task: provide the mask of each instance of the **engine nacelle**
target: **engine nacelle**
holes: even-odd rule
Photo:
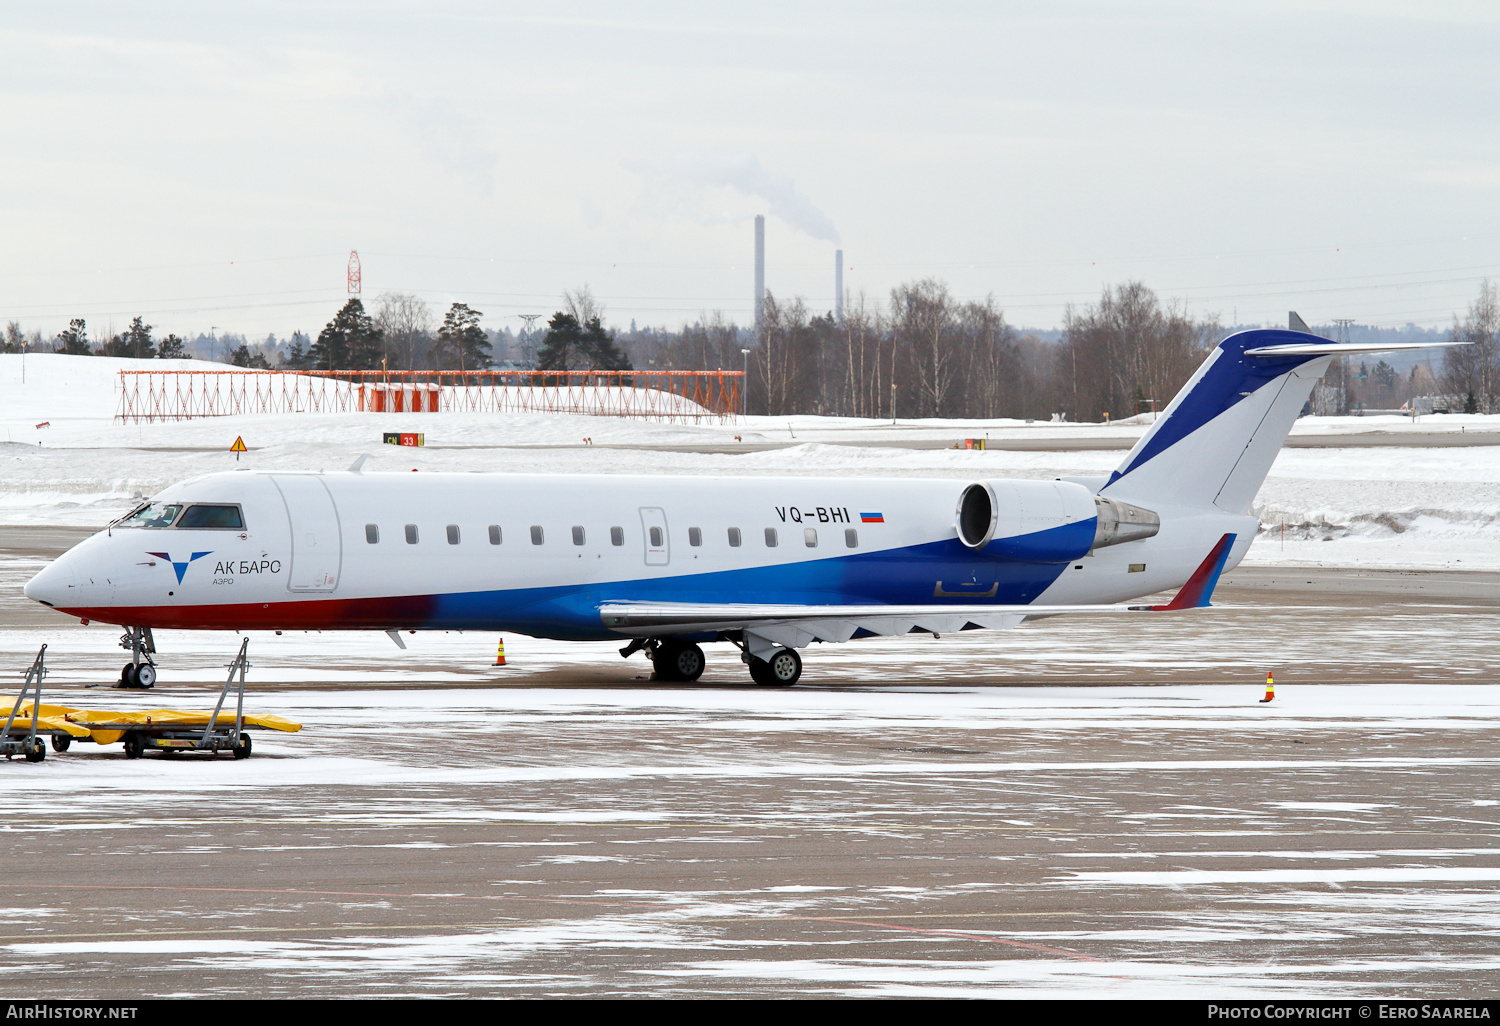
[[[1093,494],[1085,487],[1070,482],[998,480],[974,483],[962,491],[956,512],[957,537],[969,548],[997,558],[1045,562],[1059,562],[1081,557],[1094,548],[1097,525],[1096,505]]]
[[[1154,512],[1117,500],[1094,496],[1097,509],[1097,523],[1093,545],[1095,549],[1152,537],[1160,530],[1160,516]]]

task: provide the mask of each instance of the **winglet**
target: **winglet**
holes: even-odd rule
[[[1235,539],[1235,534],[1226,532],[1174,598],[1167,604],[1147,607],[1155,611],[1165,611],[1209,607],[1212,593],[1217,584]]]

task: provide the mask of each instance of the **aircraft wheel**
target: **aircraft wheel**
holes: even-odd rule
[[[73,739],[69,736],[64,734],[54,734],[51,739],[51,743],[53,750],[60,753],[68,750]]]
[[[802,667],[800,656],[792,649],[779,649],[769,660],[751,659],[750,672],[753,680],[760,685],[770,687],[788,687],[796,684],[800,678]]]
[[[693,682],[701,677],[706,667],[706,660],[701,647],[692,643],[664,643],[658,647],[653,664],[660,679],[684,682]]]
[[[134,732],[127,732],[123,740],[124,752],[127,759],[136,759],[142,756],[144,748],[143,741],[140,735]]]
[[[33,739],[32,743],[25,753],[25,760],[28,762],[40,762],[44,760],[46,755],[46,748],[45,744],[40,737]]]
[[[151,689],[157,681],[157,671],[154,665],[147,663],[143,663],[137,669],[135,675],[136,685],[143,689]]]
[[[232,749],[233,758],[237,760],[250,757],[252,750],[252,741],[249,733],[241,733],[238,746]]]
[[[700,678],[706,666],[706,660],[702,650],[697,644],[677,642],[662,642],[656,648],[652,657],[655,679],[665,681],[692,682]]]
[[[120,677],[119,686],[123,688],[132,688],[136,687],[136,669],[135,665],[131,663],[127,663],[123,668]]]

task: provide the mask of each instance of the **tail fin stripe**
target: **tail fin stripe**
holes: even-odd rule
[[[1209,607],[1211,597],[1220,577],[1236,537],[1234,533],[1225,533],[1191,577],[1168,604],[1150,607],[1154,610],[1163,611]]]

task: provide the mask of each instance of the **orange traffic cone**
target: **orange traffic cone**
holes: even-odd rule
[[[1260,700],[1260,704],[1264,704],[1273,701],[1274,697],[1274,684],[1272,674],[1268,670],[1266,682],[1266,693],[1264,698]]]
[[[503,637],[498,640],[498,647],[496,660],[493,666],[506,666],[506,662]]]

